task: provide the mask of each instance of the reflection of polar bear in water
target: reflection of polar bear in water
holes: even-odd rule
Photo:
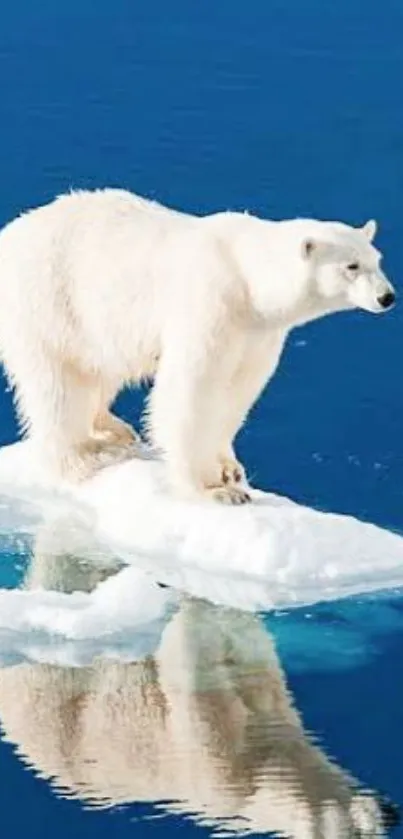
[[[243,471],[234,454],[233,441],[247,413],[276,369],[288,332],[297,325],[331,312],[357,307],[373,312],[386,311],[394,301],[393,289],[380,269],[380,254],[371,244],[377,226],[372,221],[359,230],[340,223],[299,220],[271,222],[240,213],[219,213],[203,218],[179,213],[121,190],[105,190],[68,194],[9,223],[0,234],[0,337],[2,361],[15,388],[21,418],[54,476],[81,479],[99,467],[129,454],[134,432],[110,413],[109,407],[123,385],[152,377],[154,385],[149,405],[149,427],[153,443],[164,454],[172,487],[182,495],[203,495],[234,504],[248,501],[248,493],[241,485]]]
[[[20,756],[63,792],[99,806],[132,802],[164,802],[164,809],[241,832],[272,832],[290,839],[354,839],[383,836],[396,817],[395,809],[376,797],[360,793],[351,780],[308,739],[288,691],[273,644],[262,622],[252,615],[186,599],[163,632],[156,655],[132,664],[99,659],[89,668],[66,668],[44,664],[24,664],[0,671],[0,717],[5,737],[15,745]],[[27,584],[64,589],[80,588],[89,590],[97,584],[96,565],[80,564],[77,559],[45,556],[39,546]],[[105,567],[99,571],[99,580],[109,574]]]

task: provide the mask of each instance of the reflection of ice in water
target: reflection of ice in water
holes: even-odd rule
[[[27,553],[29,541],[33,544],[35,561],[28,566],[24,588],[11,590],[0,589],[0,663],[11,664],[25,659],[77,665],[90,663],[96,655],[138,658],[152,652],[159,640],[162,629],[175,606],[176,598],[172,591],[162,587],[135,566],[126,567],[107,552],[104,556],[99,550],[92,550],[86,529],[69,517],[55,515],[46,523],[30,522],[31,535],[25,538],[25,549]]]
[[[159,640],[161,632],[172,611],[176,599],[171,591],[152,583],[134,568],[124,568],[115,576],[100,582],[91,595],[78,592],[67,594],[51,591],[26,591],[0,592],[0,663],[11,664],[25,659],[51,662],[74,666],[81,666],[90,662],[98,655],[124,660],[125,656],[130,660],[143,657],[153,652]],[[94,575],[94,567],[86,565],[88,573]]]
[[[262,620],[251,613],[197,599],[160,587],[150,575],[133,567],[123,567],[109,557],[93,560],[62,550],[65,520],[41,527],[33,541],[33,555],[22,592],[5,592],[0,608],[0,630],[19,640],[19,656],[0,670],[0,716],[5,738],[13,743],[21,759],[50,781],[58,794],[77,797],[88,805],[102,807],[135,802],[146,802],[162,813],[177,813],[211,826],[214,831],[236,833],[273,831],[290,839],[354,839],[385,836],[382,809],[375,796],[359,792],[352,781],[308,738],[291,697],[272,640]]]

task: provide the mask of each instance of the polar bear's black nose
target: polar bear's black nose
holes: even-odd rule
[[[391,829],[397,826],[401,823],[401,815],[399,807],[388,799],[386,798],[380,797],[378,801],[380,809],[384,827],[387,829]]]
[[[395,300],[395,293],[390,290],[388,291],[378,298],[378,302],[383,309],[388,309],[394,304]]]

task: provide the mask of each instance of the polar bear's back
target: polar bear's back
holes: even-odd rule
[[[92,249],[102,250],[102,259],[107,256],[108,248],[123,247],[129,239],[133,248],[147,237],[156,239],[168,230],[183,224],[192,217],[126,191],[115,189],[79,191],[61,195],[51,202],[22,214],[3,228],[0,233],[0,285],[6,273],[14,264],[20,271],[23,266],[32,265],[37,271],[40,262],[67,275],[70,269],[74,268],[84,253],[92,254]]]
[[[13,353],[13,346],[21,333],[32,349],[44,340],[56,350],[73,357],[90,358],[94,347],[98,361],[103,357],[107,364],[107,335],[114,331],[119,332],[120,354],[124,356],[133,341],[133,324],[128,322],[128,312],[132,312],[133,320],[146,324],[151,334],[143,336],[144,352],[153,352],[158,315],[143,317],[163,291],[157,295],[152,279],[163,276],[157,263],[166,241],[180,227],[192,224],[193,218],[122,190],[103,190],[74,192],[57,198],[48,204],[23,214],[5,227],[0,234],[0,345]]]

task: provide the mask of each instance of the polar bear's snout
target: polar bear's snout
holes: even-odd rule
[[[375,271],[370,273],[364,272],[359,275],[348,287],[347,294],[350,303],[354,306],[375,314],[385,312],[391,309],[395,303],[396,299],[396,294],[392,285],[385,275],[380,271]]]
[[[382,310],[386,310],[391,308],[394,305],[396,297],[395,292],[391,289],[390,289],[384,293],[378,298],[378,302]]]
[[[387,311],[392,308],[395,303],[396,295],[394,288],[386,277],[382,272],[376,272],[369,280],[368,297],[373,299],[369,303],[369,309],[375,313],[379,313]],[[374,305],[371,304],[373,300]]]

